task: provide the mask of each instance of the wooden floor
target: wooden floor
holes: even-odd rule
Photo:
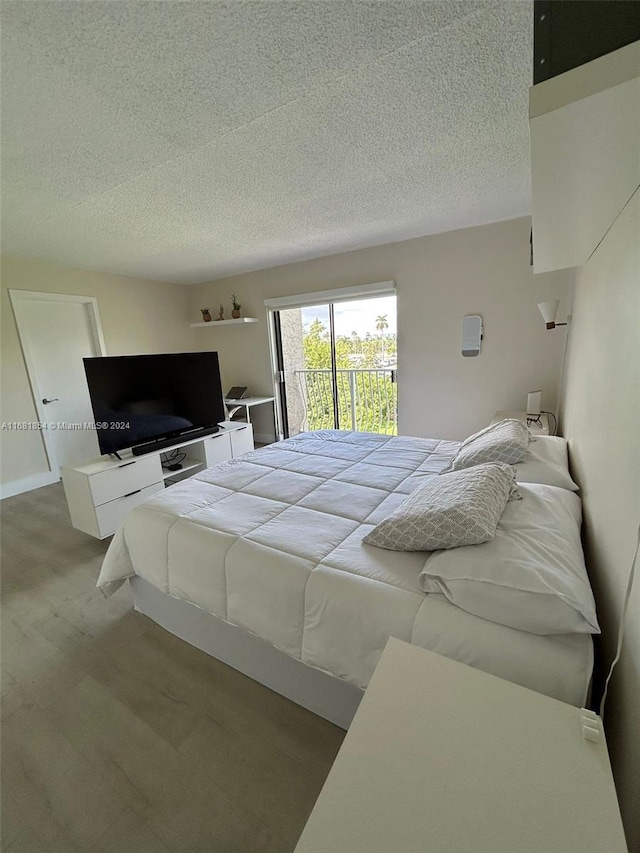
[[[285,853],[294,847],[343,738],[344,732],[175,638],[132,609],[128,584],[107,601],[94,587],[106,545],[72,529],[60,484],[2,501],[2,853],[76,853],[201,853]]]

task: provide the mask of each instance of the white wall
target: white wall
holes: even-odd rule
[[[566,271],[534,277],[529,264],[530,219],[523,218],[341,254],[264,270],[192,287],[192,320],[199,320],[199,308],[209,307],[215,316],[221,301],[229,314],[231,293],[238,293],[245,316],[257,316],[261,323],[251,326],[212,327],[197,331],[197,347],[219,350],[224,386],[247,385],[253,393],[273,394],[264,299],[293,294],[393,279],[398,288],[399,430],[405,434],[458,439],[486,425],[497,409],[524,409],[527,391],[542,388],[544,408],[554,410],[565,330],[546,331],[536,306],[538,302],[564,297],[569,276]],[[484,319],[485,337],[481,355],[474,359],[461,357],[462,316],[478,312]],[[255,409],[256,433],[273,431],[265,412]]]
[[[108,355],[194,350],[194,336],[189,324],[189,296],[187,287],[74,269],[34,260],[2,256],[1,327],[1,418],[3,422],[38,420],[8,293],[8,289],[15,289],[86,295],[97,297]],[[34,431],[1,431],[0,481],[6,493],[12,493],[24,479],[36,483],[49,469],[41,434]]]
[[[562,429],[569,442],[573,474],[583,490],[585,555],[594,588],[603,633],[601,647],[605,665],[612,661],[622,604],[636,542],[640,513],[640,190],[615,223],[587,264],[577,270],[561,412]],[[607,737],[630,850],[640,849],[640,579],[638,576],[630,603],[623,653],[613,679],[605,713]],[[596,680],[596,692],[601,685],[601,678]]]

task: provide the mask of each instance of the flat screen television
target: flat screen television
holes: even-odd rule
[[[189,352],[185,353],[85,358],[84,365],[101,454],[111,454],[130,447],[134,455],[177,444],[182,440],[206,435],[218,431],[218,423],[225,420],[225,412],[217,352]]]

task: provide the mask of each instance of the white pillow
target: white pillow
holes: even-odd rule
[[[520,462],[525,455],[531,437],[525,424],[516,419],[506,419],[489,426],[467,438],[460,447],[450,466],[450,470],[459,470],[469,468],[476,465],[489,462],[497,462],[514,465]]]
[[[509,497],[516,496],[514,469],[508,465],[497,463],[488,463],[465,470],[452,472],[432,477],[416,489],[388,516],[363,538],[365,544],[396,551],[427,551],[452,548],[484,542],[492,538]]]
[[[449,601],[472,614],[503,625],[536,634],[546,635],[580,633],[599,633],[594,600],[586,572],[580,540],[581,500],[570,491],[546,485],[529,484],[518,486],[523,499],[506,505],[494,539],[486,543],[435,553],[428,559],[419,577],[418,585],[425,592],[443,593]]]
[[[533,439],[523,459],[516,467],[516,481],[524,483],[535,483],[549,485],[574,491],[578,491],[579,487],[572,479],[569,472],[568,463],[567,443],[564,438],[553,436],[546,437],[542,436]]]

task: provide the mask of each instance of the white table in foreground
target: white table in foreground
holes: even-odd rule
[[[548,415],[545,413],[540,414],[539,420],[530,422],[526,412],[522,411],[497,411],[492,419],[491,424],[497,423],[506,419],[514,419],[519,420],[529,427],[530,431],[533,436],[537,435],[546,436],[550,435]]]
[[[581,710],[391,637],[294,853],[604,853],[623,853],[627,851],[603,733],[597,743],[582,737]]]

